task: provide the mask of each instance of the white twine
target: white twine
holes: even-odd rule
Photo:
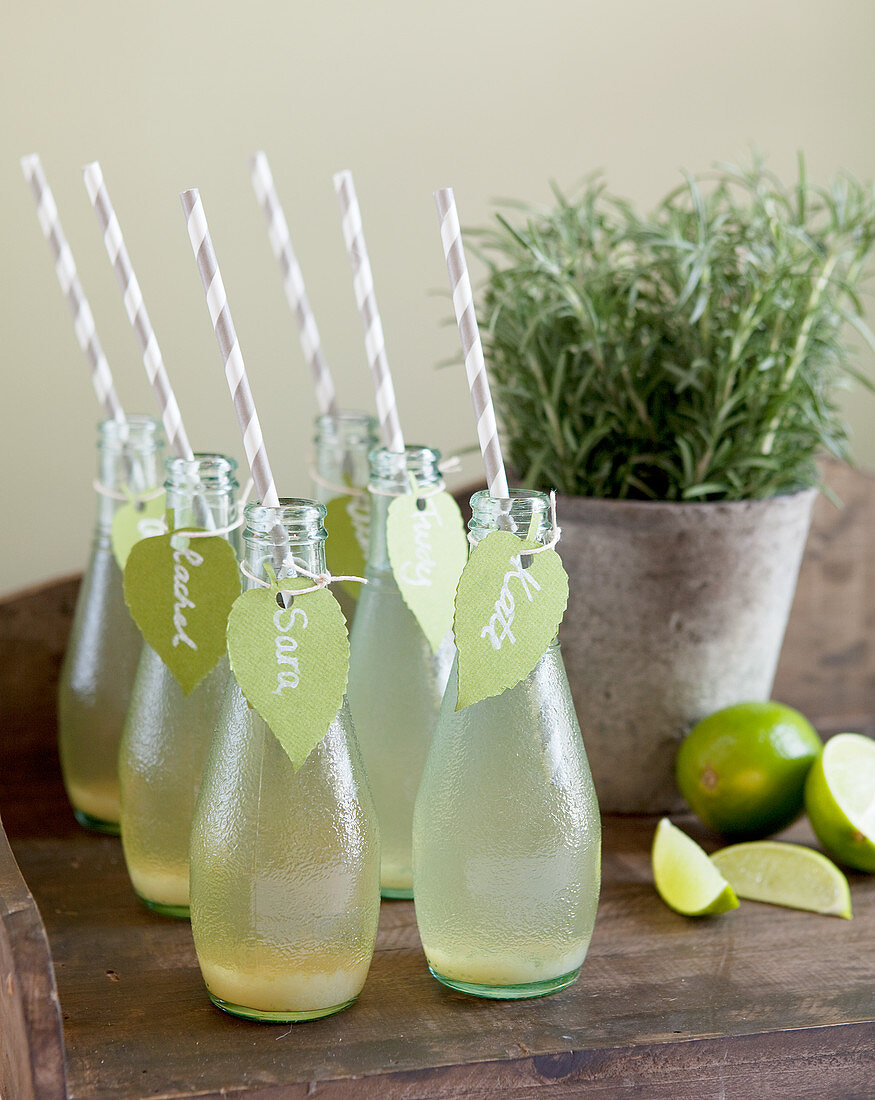
[[[162,486],[148,491],[133,493],[126,493],[111,489],[95,478],[92,482],[93,489],[99,494],[107,498],[132,503],[136,505],[158,498],[165,492]]]
[[[312,587],[294,590],[286,589],[281,589],[282,594],[292,597],[320,590],[335,582],[348,581],[364,584],[368,583],[368,579],[357,576],[335,575],[328,571],[319,574],[308,571],[287,557],[283,562],[283,568],[294,568],[297,575],[302,575],[316,582]],[[258,577],[249,570],[245,563],[241,561],[240,570],[245,576],[261,587],[271,588],[272,584]]]
[[[327,480],[321,476],[315,466],[312,463],[308,468],[308,472],[311,479],[314,483],[326,489],[336,492],[340,495],[363,496],[367,496],[367,489],[353,486],[342,486]]]
[[[550,516],[552,532],[550,539],[539,547],[522,551],[522,556],[526,557],[543,552],[550,549],[554,549],[560,540],[561,536],[561,528],[558,524],[557,520],[556,503],[556,494],[555,490],[551,490],[549,495],[550,499]],[[473,532],[469,532],[467,538],[472,547],[477,545],[477,541],[474,537]]]
[[[428,489],[422,489],[418,485],[415,494],[418,499],[426,499],[444,492],[446,487],[442,478],[437,485]],[[388,489],[382,489],[369,487],[369,492],[374,495],[383,495],[393,497],[411,495],[413,492],[408,483],[408,487],[402,490]]]
[[[239,528],[245,523],[245,517],[243,509],[248,500],[254,486],[254,480],[250,477],[246,484],[242,493],[238,499],[236,506],[239,512],[238,517],[235,521],[225,526],[208,530],[174,530],[170,533],[175,536],[191,538],[201,538],[226,535]],[[166,533],[168,530],[166,522],[166,518],[162,518],[161,522]]]

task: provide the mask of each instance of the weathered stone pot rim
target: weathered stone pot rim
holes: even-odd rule
[[[792,492],[763,498],[749,498],[731,501],[659,501],[604,497],[591,497],[557,493],[557,500],[561,505],[558,517],[579,511],[593,511],[598,510],[617,515],[632,512],[657,514],[710,513],[714,514],[728,512],[750,513],[754,509],[766,510],[776,505],[787,505],[807,499],[813,501],[820,491],[816,486]]]

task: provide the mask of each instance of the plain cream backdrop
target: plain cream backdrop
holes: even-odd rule
[[[806,151],[811,177],[823,181],[840,168],[874,178],[875,6],[870,0],[622,0],[613,4],[588,0],[455,0],[425,5],[414,0],[197,2],[33,0],[5,7],[0,45],[0,240],[0,329],[3,341],[2,432],[4,537],[0,543],[0,592],[82,568],[92,525],[96,401],[17,160],[25,153],[40,152],[126,409],[151,413],[154,402],[82,182],[80,166],[99,158],[195,449],[243,452],[179,203],[179,190],[200,187],[280,491],[304,494],[315,399],[248,177],[246,156],[259,147],[268,151],[343,405],[372,408],[372,396],[331,177],[340,167],[354,170],[405,435],[450,452],[475,440],[463,369],[435,367],[457,353],[432,190],[454,185],[463,225],[483,223],[496,196],[547,199],[550,178],[569,188],[591,169],[604,168],[611,187],[647,205],[677,181],[679,169],[701,170],[717,159],[740,160],[755,143],[782,176],[793,175],[797,148]],[[849,402],[859,459],[875,465],[875,399],[860,394]],[[474,479],[479,467],[469,458],[464,477]]]

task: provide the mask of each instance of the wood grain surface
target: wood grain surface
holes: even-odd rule
[[[76,592],[75,577],[0,602],[0,811],[23,877],[0,836],[0,1100],[162,1097],[353,1098],[645,1096],[650,1097],[875,1097],[875,876],[850,875],[854,918],[848,921],[744,902],[738,911],[708,920],[688,920],[666,909],[653,890],[649,866],[652,819],[606,819],[602,894],[593,941],[580,978],[571,989],[541,1000],[501,1003],[469,998],[443,988],[427,973],[410,902],[383,902],[377,954],[359,1003],[335,1017],[291,1027],[255,1024],[227,1017],[210,1004],[203,988],[187,923],[158,917],[138,904],[129,886],[118,839],[87,834],[76,826],[63,794],[55,745],[55,685]],[[823,730],[875,728],[875,480],[835,467],[829,475],[846,509],[819,502],[774,695],[804,710]],[[794,825],[785,838],[813,844],[807,822]],[[687,820],[682,825],[710,848],[716,840]]]

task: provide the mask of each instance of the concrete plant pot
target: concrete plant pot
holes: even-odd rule
[[[559,637],[602,811],[622,813],[664,813],[684,806],[673,780],[677,747],[692,725],[711,712],[736,702],[769,699],[817,491],[810,490],[793,495],[732,503],[659,503],[560,497],[557,510],[563,534],[559,548],[570,579],[570,600]]]

